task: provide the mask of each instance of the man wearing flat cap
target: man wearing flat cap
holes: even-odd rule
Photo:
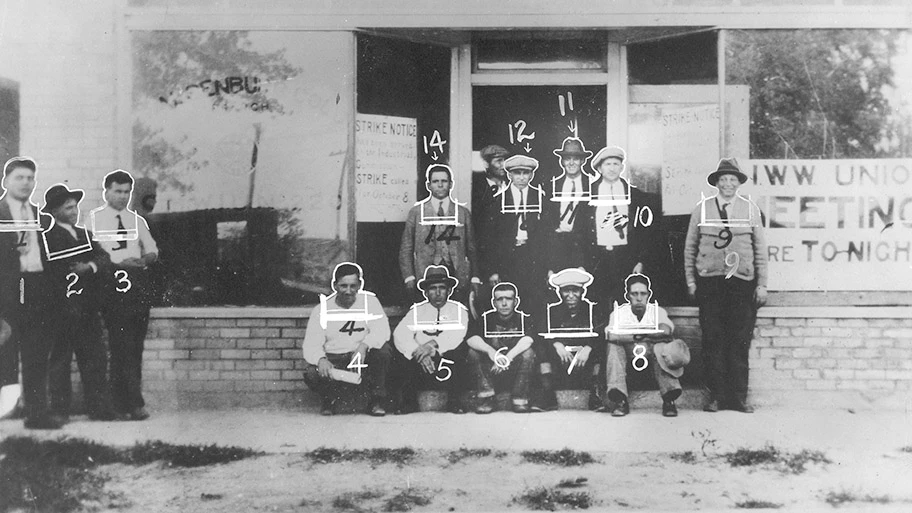
[[[627,302],[619,306],[615,303],[606,328],[606,334],[609,342],[606,361],[608,409],[613,416],[620,417],[629,414],[628,389],[626,379],[628,359],[633,358],[633,368],[638,371],[645,371],[649,366],[657,382],[663,403],[662,414],[667,417],[677,417],[677,409],[674,401],[681,395],[682,390],[678,379],[683,373],[683,368],[690,360],[689,347],[681,340],[672,340],[674,325],[663,308],[655,302],[648,302],[652,296],[651,282],[647,276],[640,274],[631,274],[625,281],[625,286]]]
[[[551,180],[551,194],[547,212],[547,227],[548,253],[546,265],[549,274],[570,267],[585,267],[589,265],[588,257],[590,249],[586,219],[591,192],[591,183],[596,178],[584,172],[583,167],[592,155],[591,151],[586,150],[580,138],[568,137],[563,142],[562,147],[553,151],[558,157],[563,173]]]
[[[466,413],[461,397],[465,390],[467,347],[464,343],[469,321],[469,313],[465,306],[449,299],[458,283],[445,266],[430,265],[426,269],[424,275],[417,285],[425,297],[424,301],[413,304],[393,333],[394,343],[401,356],[399,360],[400,378],[404,380],[397,388],[397,402],[396,409],[402,413],[415,409],[417,389],[445,389],[448,394],[448,411],[455,413]]]
[[[476,290],[481,283],[476,269],[476,246],[473,222],[467,209],[450,196],[453,186],[453,174],[448,165],[432,164],[426,169],[426,186],[430,196],[416,203],[408,213],[400,244],[399,259],[400,270],[408,293],[415,300],[419,300],[421,293],[416,288],[417,280],[429,265],[445,266],[460,282],[453,296],[459,301],[468,302],[470,288]]]
[[[102,341],[99,315],[101,303],[102,277],[111,271],[110,257],[101,247],[92,244],[92,234],[84,227],[79,225],[79,205],[84,195],[83,190],[70,190],[65,184],[56,184],[46,190],[43,211],[53,217],[52,225],[42,235],[47,257],[47,270],[53,314],[47,330],[51,345],[49,364],[49,393],[51,413],[65,419],[69,417],[72,391],[71,380],[71,362],[75,353],[82,381],[87,415],[93,420],[114,420],[116,417],[111,400],[107,377],[107,349]]]
[[[508,182],[503,161],[510,156],[508,150],[498,145],[487,145],[479,152],[485,167],[484,173],[473,173],[471,211],[476,240],[477,252],[478,273],[482,281],[481,291],[476,300],[476,308],[480,311],[485,309],[489,303],[491,289],[497,282],[490,279],[497,276],[493,268],[496,264],[496,252],[498,248],[495,225],[500,215],[500,203],[494,196],[505,188]]]
[[[568,268],[552,275],[548,281],[561,301],[547,305],[547,332],[541,333],[541,341],[535,351],[540,359],[540,394],[533,405],[533,409],[540,411],[557,409],[555,389],[589,389],[589,410],[604,410],[604,400],[602,372],[605,354],[605,343],[602,335],[606,322],[603,311],[586,298],[587,288],[593,283],[593,276],[588,272],[575,268]]]
[[[592,160],[592,167],[600,174],[600,178],[592,185],[590,205],[587,222],[592,251],[588,268],[597,279],[593,286],[593,297],[607,309],[615,301],[622,300],[624,292],[624,280],[630,273],[654,272],[664,249],[659,198],[654,194],[646,193],[631,185],[621,176],[625,168],[626,154],[621,147],[609,146],[600,150]]]
[[[684,261],[688,293],[700,307],[704,374],[709,396],[704,411],[714,412],[724,407],[750,414],[754,409],[747,402],[749,372],[749,351],[758,308],[767,302],[767,247],[759,209],[754,203],[738,194],[738,188],[748,180],[734,158],[723,158],[706,180],[718,190],[717,194],[700,202],[692,213],[685,242]]]
[[[509,186],[497,194],[496,199],[500,202],[501,212],[495,224],[494,235],[496,249],[493,253],[495,261],[491,268],[495,281],[508,281],[516,285],[520,293],[526,300],[526,304],[533,308],[529,313],[536,315],[535,307],[540,304],[544,285],[543,249],[547,243],[544,220],[544,209],[547,203],[547,197],[543,190],[531,184],[539,164],[536,159],[523,155],[515,155],[505,160],[505,168],[510,179]]]

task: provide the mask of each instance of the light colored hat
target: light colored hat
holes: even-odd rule
[[[552,275],[549,279],[549,284],[558,289],[565,286],[573,285],[585,288],[593,282],[593,276],[589,273],[583,270],[576,268],[568,268]]]
[[[524,169],[529,170],[534,173],[539,166],[539,162],[534,158],[523,155],[514,155],[504,161],[504,167],[508,173]]]
[[[688,345],[682,340],[678,339],[668,343],[657,343],[654,347],[654,351],[658,364],[664,371],[677,378],[681,377],[684,372],[684,367],[689,363],[691,358]]]
[[[626,159],[626,151],[617,146],[608,146],[600,150],[593,159],[591,165],[592,169],[597,169],[600,164],[605,160],[609,158],[615,158],[621,160],[623,163]]]

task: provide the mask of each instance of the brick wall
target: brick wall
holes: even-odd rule
[[[771,307],[761,310],[751,351],[751,395],[756,404],[814,408],[860,408],[883,407],[897,409],[912,407],[912,309],[906,307],[886,308],[801,308]],[[300,346],[309,309],[228,308],[196,309],[160,309],[153,311],[144,360],[144,386],[148,402],[155,409],[188,409],[234,407],[270,407],[295,408],[318,403],[303,382]],[[691,345],[693,360],[685,371],[685,388],[700,388],[700,333],[696,308],[669,308],[677,333]],[[389,311],[394,324],[398,319],[394,310]]]

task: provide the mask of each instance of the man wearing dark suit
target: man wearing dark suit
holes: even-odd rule
[[[55,313],[47,331],[52,346],[49,367],[49,390],[51,411],[62,418],[68,418],[71,396],[71,361],[75,353],[82,381],[87,414],[91,420],[115,420],[115,414],[111,402],[107,376],[107,349],[102,341],[99,314],[101,288],[100,276],[110,272],[110,258],[104,250],[92,244],[92,237],[86,228],[77,224],[79,217],[79,203],[85,194],[80,190],[71,191],[66,185],[57,184],[47,189],[43,211],[53,216],[51,227],[41,234],[47,257],[47,270],[51,304]]]
[[[596,279],[593,285],[593,297],[607,308],[615,301],[624,302],[624,281],[628,275],[654,271],[663,249],[661,230],[661,212],[659,199],[656,195],[644,192],[630,185],[621,175],[626,157],[624,150],[618,147],[606,147],[599,151],[592,161],[592,167],[601,175],[599,180],[592,184],[587,220],[591,248],[589,268]]]
[[[491,267],[495,266],[496,235],[495,224],[500,215],[501,206],[495,195],[504,189],[508,183],[503,160],[511,155],[506,149],[496,144],[483,147],[479,153],[485,164],[485,173],[473,173],[471,213],[477,241],[478,271],[482,284],[480,293],[476,300],[475,308],[479,311],[485,311],[490,303],[491,289],[497,282],[492,278],[497,278]]]
[[[33,158],[17,157],[7,161],[3,169],[2,187],[4,192],[0,199],[0,316],[7,320],[12,329],[12,338],[3,346],[4,352],[0,354],[3,384],[15,383],[17,379],[17,350],[21,353],[23,381],[22,386],[22,397],[24,404],[25,427],[31,429],[59,429],[65,420],[49,414],[47,400],[48,357],[51,349],[49,340],[45,333],[49,318],[49,291],[44,267],[46,262],[40,238],[42,219],[36,205],[29,201],[34,190],[37,166]]]
[[[496,195],[496,199],[500,205],[500,213],[494,225],[493,239],[496,246],[492,253],[493,263],[491,270],[498,280],[512,282],[526,300],[532,315],[537,316],[536,308],[540,309],[545,286],[543,250],[546,243],[544,213],[548,199],[543,190],[530,184],[539,165],[536,159],[523,155],[517,155],[507,159],[504,164],[511,181],[508,186]]]
[[[546,266],[549,275],[567,268],[588,266],[589,242],[589,234],[586,219],[591,192],[591,184],[595,178],[582,170],[586,162],[592,156],[592,152],[585,149],[583,142],[579,138],[567,137],[560,148],[553,151],[558,157],[564,173],[551,180],[550,201],[546,210],[547,226],[548,252]]]

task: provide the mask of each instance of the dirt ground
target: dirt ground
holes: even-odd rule
[[[424,506],[413,505],[414,511],[525,511],[534,506],[513,500],[536,487],[555,487],[560,481],[585,478],[585,486],[564,490],[568,493],[587,492],[593,510],[686,511],[726,510],[762,505],[751,500],[781,505],[781,510],[796,511],[827,510],[912,511],[912,453],[897,451],[891,454],[826,453],[832,464],[810,463],[801,475],[770,466],[732,467],[719,455],[695,453],[693,461],[681,461],[683,453],[591,453],[596,463],[567,467],[527,462],[519,452],[467,458],[451,464],[448,451],[419,451],[412,462],[402,465],[389,463],[372,466],[370,462],[317,463],[305,454],[271,454],[239,462],[192,469],[172,469],[159,464],[138,467],[111,465],[99,468],[111,478],[105,489],[122,497],[114,507],[120,512],[225,512],[376,511],[391,510],[386,501],[405,490],[431,501]]]

